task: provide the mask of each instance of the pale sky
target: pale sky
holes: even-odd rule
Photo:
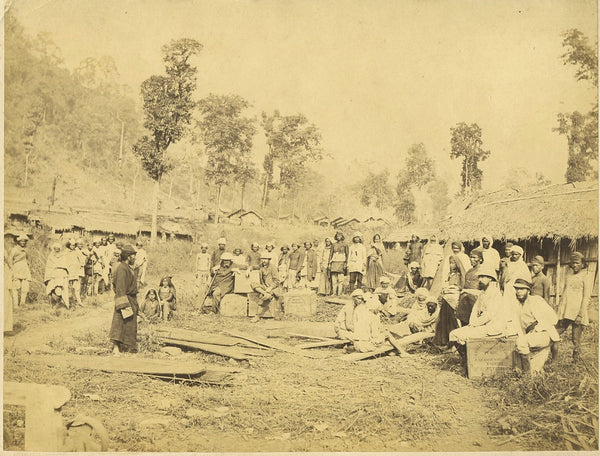
[[[586,0],[523,1],[345,0],[244,0],[236,1],[186,0],[20,0],[12,5],[29,34],[47,30],[62,50],[66,67],[73,68],[86,57],[113,56],[123,80],[139,95],[139,85],[146,77],[163,71],[159,47],[173,39],[184,37],[197,39],[205,47],[196,60],[198,68],[198,99],[210,93],[237,93],[253,104],[252,114],[279,109],[282,114],[304,113],[322,132],[324,149],[333,157],[322,165],[336,179],[352,179],[387,167],[395,176],[411,143],[423,142],[431,156],[438,161],[438,170],[459,185],[459,162],[450,162],[450,127],[461,121],[478,123],[483,131],[484,147],[492,151],[491,158],[483,164],[484,186],[489,188],[513,166],[522,166],[543,173],[557,183],[563,181],[567,156],[566,140],[553,131],[559,111],[589,110],[597,95],[588,83],[574,81],[575,68],[562,66],[561,32],[572,27],[582,30],[594,44],[597,39],[597,2]],[[265,151],[261,133],[255,141],[257,158]]]

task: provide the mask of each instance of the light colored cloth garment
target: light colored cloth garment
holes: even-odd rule
[[[504,289],[506,293],[514,294],[514,290],[513,286],[516,279],[520,278],[525,280],[531,283],[531,273],[527,265],[520,257],[518,261],[508,261],[506,269],[505,268],[503,276],[504,284]]]
[[[353,331],[354,333],[354,318],[355,308],[354,303],[348,303],[342,308],[338,314],[334,323],[334,329],[337,336],[341,338],[346,338],[350,339],[354,338]]]
[[[384,274],[383,263],[383,256],[385,249],[382,242],[372,243],[367,255],[366,278],[366,287],[372,290],[378,287],[381,276]]]
[[[11,269],[12,273],[12,280],[31,280],[31,275],[27,260],[27,254],[25,248],[21,247],[20,245],[16,245],[10,252],[8,258],[8,263]]]
[[[426,307],[423,309],[411,312],[407,318],[407,322],[410,328],[415,332],[434,332],[439,316],[440,308],[439,304],[431,315]]]
[[[365,246],[361,243],[352,243],[349,247],[348,259],[347,264],[348,272],[357,272],[364,273],[366,269],[367,256]]]
[[[500,270],[500,255],[498,251],[492,247],[493,241],[493,237],[486,235],[481,237],[479,249],[483,252],[483,261],[485,264],[492,265],[496,271]],[[484,237],[489,240],[490,245],[487,249],[483,247],[483,243],[482,241]]]
[[[589,321],[588,310],[590,298],[590,287],[586,279],[585,269],[575,275],[571,270],[566,274],[564,287],[558,309],[558,318],[572,320],[579,324],[588,325]]]
[[[196,261],[196,272],[198,273],[210,271],[211,265],[211,257],[209,253],[208,252],[204,253],[201,252],[197,254]]]
[[[545,347],[550,345],[553,341],[558,342],[560,338],[556,328],[558,318],[555,312],[541,296],[530,295],[522,305],[514,296],[512,299],[512,308],[515,316],[514,319],[518,336],[517,345],[517,351],[522,354],[529,354],[531,349],[536,349]],[[527,331],[533,324],[537,324],[533,328]]]
[[[507,325],[507,317],[511,314],[506,309],[505,301],[496,283],[490,283],[487,289],[480,294],[472,309],[468,325],[454,330],[449,334],[449,340],[461,344],[465,344],[469,339],[490,336],[497,336],[503,334]]]
[[[80,262],[80,256],[75,249],[71,250],[67,248],[64,252],[65,262],[67,263],[68,273],[69,280],[74,280],[79,279],[80,270],[82,266]]]
[[[357,306],[354,312],[354,346],[357,351],[362,352],[366,352],[374,350],[385,341],[385,335],[378,315],[377,315],[370,310],[366,304],[362,304]]]
[[[436,242],[426,244],[423,250],[422,267],[422,276],[426,278],[434,278],[436,274],[438,268],[444,257],[443,247]]]

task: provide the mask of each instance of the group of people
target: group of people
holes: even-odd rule
[[[415,298],[405,307],[395,289],[389,285],[389,279],[383,275],[380,287],[369,294],[358,290],[352,293],[353,302],[345,306],[335,323],[338,336],[353,340],[358,350],[371,349],[385,339],[386,331],[401,337],[418,332],[430,332],[434,344],[457,350],[466,368],[466,343],[472,339],[516,336],[516,345],[524,371],[529,371],[531,353],[548,348],[553,361],[557,358],[559,337],[568,327],[572,326],[573,358],[579,360],[582,332],[589,322],[588,307],[591,292],[583,270],[586,266],[584,255],[578,252],[571,253],[570,271],[565,278],[564,288],[557,310],[550,306],[550,282],[543,272],[545,262],[543,257],[535,256],[528,266],[523,260],[523,248],[507,242],[504,258],[492,247],[493,239],[487,235],[482,237],[480,244],[467,255],[461,242],[451,242],[452,254],[445,260],[432,248],[434,257],[428,258],[415,243],[409,245],[405,259],[411,269],[406,285]],[[436,275],[438,267],[442,268],[443,284],[439,296],[431,294],[426,279]],[[391,322],[385,330],[374,315],[382,316]],[[419,256],[430,271],[420,274]],[[369,315],[360,309],[371,311]]]

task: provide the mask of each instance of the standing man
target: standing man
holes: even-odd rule
[[[113,284],[115,295],[115,304],[111,328],[109,336],[113,344],[113,354],[117,356],[124,351],[136,351],[137,325],[137,316],[139,308],[137,301],[137,280],[133,268],[135,262],[136,252],[133,246],[129,245],[124,245],[120,254],[120,261],[115,268],[113,278]]]
[[[305,259],[301,274],[303,280],[305,288],[310,288],[314,282],[317,275],[318,261],[318,257],[316,252],[312,248],[312,243],[308,241],[304,243],[305,252]]]
[[[545,262],[543,257],[538,255],[534,257],[531,263],[532,281],[531,294],[534,295],[543,297],[546,302],[550,304],[550,292],[551,286],[549,278],[542,272],[545,266]]]
[[[493,246],[494,241],[492,237],[488,235],[483,235],[480,242],[480,248],[483,254],[483,264],[487,263],[488,267],[490,265],[498,272],[500,269],[500,254]]]
[[[363,276],[366,271],[367,256],[365,246],[364,246],[361,233],[357,231],[352,235],[352,242],[349,247],[349,251],[347,264],[347,268],[349,275],[349,291],[351,292],[355,289],[362,289],[362,282]]]
[[[77,239],[75,251],[78,258],[79,265],[80,265],[78,273],[80,285],[80,289],[79,292],[81,297],[85,298],[87,289],[86,284],[86,276],[85,269],[88,259],[88,254],[86,251],[84,243],[82,239]]]
[[[218,248],[212,253],[211,258],[211,268],[214,272],[218,269],[221,264],[221,256],[225,253],[226,245],[226,239],[222,237],[217,240]]]
[[[145,280],[146,272],[148,264],[148,258],[147,253],[143,247],[143,243],[141,239],[136,240],[136,260],[134,265],[134,269],[138,283],[138,288],[142,287],[146,284]]]
[[[269,310],[269,306],[273,299],[278,300],[280,293],[280,284],[277,271],[270,263],[272,257],[268,251],[261,254],[259,274],[260,283],[251,283],[252,290],[262,295],[260,304],[255,317],[250,321],[255,323],[259,321],[262,316]]]
[[[12,293],[13,305],[16,307],[23,306],[26,301],[29,288],[29,283],[31,280],[31,275],[27,259],[27,254],[25,249],[29,238],[25,235],[19,235],[17,238],[17,243],[10,252],[8,258],[8,264],[11,270],[12,276]]]
[[[247,262],[249,271],[256,270],[260,269],[261,265],[261,260],[260,245],[254,241],[251,245],[251,249],[247,256]]]
[[[81,287],[79,279],[80,270],[82,266],[80,262],[80,257],[75,248],[76,246],[75,240],[71,238],[66,243],[67,250],[65,252],[65,258],[68,265],[68,272],[69,294],[72,292],[75,298],[77,305],[82,306],[81,295],[80,297]]]
[[[526,373],[530,372],[530,349],[541,349],[547,347],[552,347],[552,362],[556,360],[558,343],[560,338],[555,326],[558,321],[557,315],[554,311],[541,296],[531,295],[532,285],[529,281],[521,278],[516,278],[513,286],[518,304],[515,304],[517,328],[518,333],[517,342],[517,351],[520,355],[522,363],[523,369]]]
[[[301,278],[301,270],[304,262],[305,256],[304,252],[300,250],[300,243],[292,243],[292,250],[289,256],[288,283],[288,289],[294,288],[298,288],[300,286]]]
[[[500,268],[498,278],[498,282],[500,286],[501,291],[505,290],[503,289],[505,281],[504,277],[506,273],[510,259],[510,249],[515,245],[511,242],[507,242],[505,245],[505,249],[504,251],[505,255],[501,258],[500,263]]]
[[[209,284],[210,279],[211,259],[210,255],[208,253],[208,243],[202,243],[201,248],[201,252],[197,254],[196,263],[196,274],[195,274],[198,293],[204,295],[206,291],[206,288]]]
[[[513,245],[510,250],[510,260],[503,276],[504,280],[503,289],[508,291],[508,293],[512,293],[512,286],[517,278],[521,278],[525,279],[529,282],[531,282],[531,272],[522,258],[524,251],[519,245]]]

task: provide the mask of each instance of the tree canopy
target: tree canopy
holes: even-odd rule
[[[481,189],[483,176],[483,172],[479,167],[479,162],[485,160],[490,156],[491,152],[483,149],[482,132],[481,128],[475,123],[469,125],[464,122],[460,122],[455,127],[451,127],[451,147],[450,158],[455,159],[462,158],[461,183],[461,187],[462,193],[470,193]]]

